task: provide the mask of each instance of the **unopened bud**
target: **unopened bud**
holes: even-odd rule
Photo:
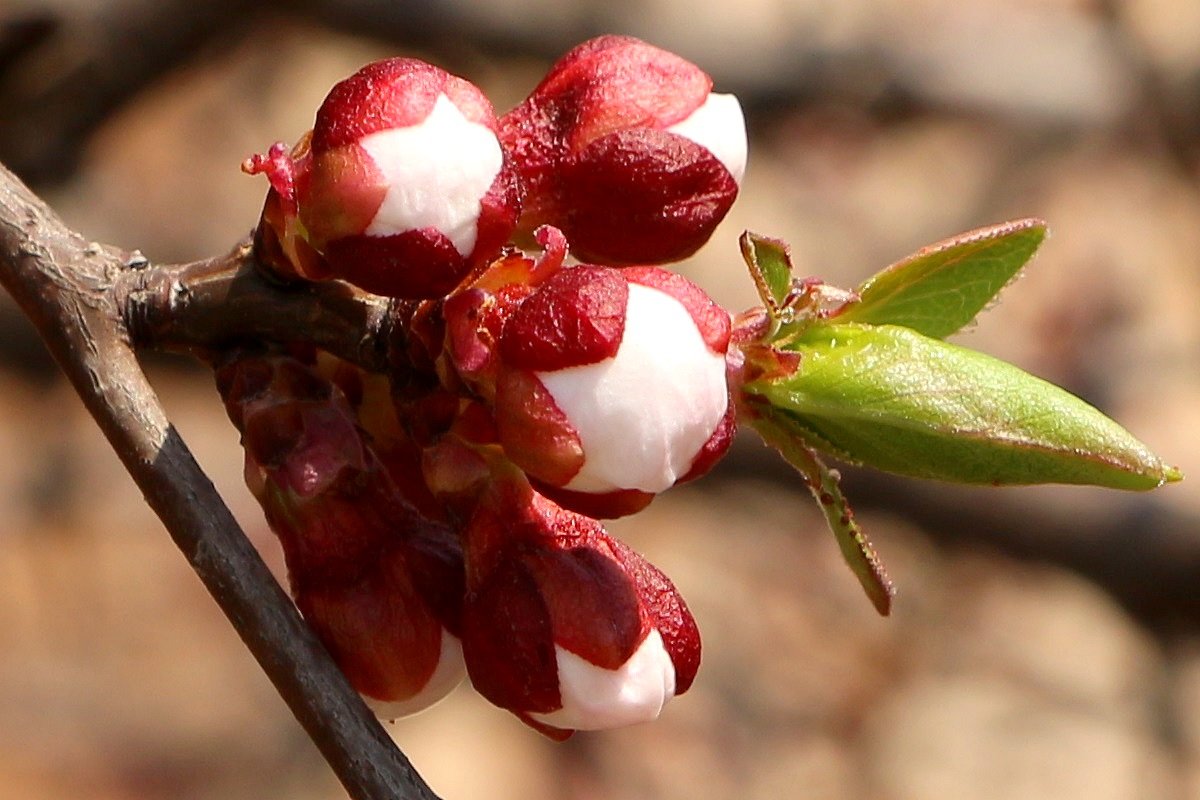
[[[507,455],[560,504],[602,518],[631,513],[677,482],[702,475],[724,454],[732,439],[734,420],[726,380],[725,356],[730,334],[730,316],[699,288],[681,276],[656,267],[618,269],[588,266],[563,269],[523,301],[506,321],[499,343],[500,359],[494,405],[499,437]]]
[[[318,111],[308,151],[296,159],[291,187],[307,243],[325,259],[328,273],[374,293],[403,298],[431,298],[445,295],[475,266],[493,259],[507,240],[519,214],[518,190],[496,135],[496,119],[490,103],[475,85],[415,58],[394,58],[372,63],[333,88]],[[270,173],[274,189],[286,191],[288,181],[279,179],[281,167],[262,160],[250,164]]]
[[[463,670],[458,633],[465,578],[459,539],[447,525],[421,514],[392,477],[402,462],[384,465],[356,421],[351,405],[332,381],[291,357],[246,355],[232,360],[218,369],[218,384],[230,416],[243,433],[247,481],[283,546],[292,592],[298,608],[349,679],[381,716],[392,718],[420,710],[441,698],[461,680]]]
[[[527,100],[500,119],[500,136],[521,177],[526,196],[520,227],[527,232],[544,223],[562,228],[579,258],[604,264],[663,263],[683,259],[705,243],[733,203],[745,170],[747,145],[741,106],[733,95],[713,94],[711,78],[690,61],[631,37],[605,36],[582,44],[561,58]]]
[[[482,503],[467,532],[469,572],[473,577],[463,615],[463,645],[468,671],[478,692],[553,738],[564,738],[574,729],[606,729],[656,719],[667,701],[689,688],[699,664],[701,642],[693,619],[669,579],[642,558],[607,535],[597,521],[566,510],[535,493],[518,505]]]

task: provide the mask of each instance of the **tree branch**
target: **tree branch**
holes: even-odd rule
[[[256,265],[249,243],[243,243],[224,256],[204,261],[175,265],[152,265],[124,271],[114,288],[114,303],[123,309],[132,340],[136,348],[184,351],[224,348],[245,340],[285,342],[302,340],[377,373],[386,370],[393,301],[363,292],[339,281],[285,285],[270,281]]]
[[[150,505],[350,794],[356,800],[437,799],[338,670],[259,557],[171,424],[136,359],[121,302],[129,286],[160,293],[163,287],[132,274],[139,262],[127,252],[87,242],[65,224],[9,171],[0,164],[0,280],[31,320]],[[243,268],[248,257],[243,248],[223,259],[165,270],[162,275],[225,274],[215,282],[195,281],[196,291],[227,291],[235,310],[247,279]],[[350,323],[380,319],[377,308],[361,298],[334,297],[332,290],[320,290],[299,303],[298,320],[317,309]],[[163,332],[165,323],[145,311],[151,329]],[[199,315],[198,329],[215,330],[215,321]],[[237,270],[209,269],[237,262]],[[360,331],[356,341],[369,352]]]

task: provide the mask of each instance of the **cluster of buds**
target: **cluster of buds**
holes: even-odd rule
[[[293,596],[306,619],[354,685],[381,716],[394,717],[416,712],[439,700],[463,679],[463,659],[459,637],[463,590],[463,559],[459,538],[446,523],[420,511],[367,440],[343,391],[295,356],[238,353],[217,370],[217,383],[230,418],[242,433],[246,480],[282,544]]]
[[[706,473],[727,450],[739,415],[801,472],[851,568],[882,615],[891,609],[892,586],[821,453],[911,476],[995,485],[1059,482],[1148,490],[1183,476],[1086,402],[1003,363],[941,340],[970,322],[1020,270],[1046,234],[1039,219],[986,228],[923,249],[848,292],[795,276],[786,244],[746,232],[740,245],[763,304],[734,320],[696,285],[663,267],[704,245],[736,197],[747,159],[741,108],[696,66],[633,38],[610,36],[586,42],[561,59],[524,102],[500,117],[474,85],[423,62],[401,58],[374,63],[335,86],[317,113],[314,127],[292,150],[280,143],[242,165],[271,182],[254,246],[257,262],[281,281],[339,280],[390,298],[386,368],[374,374],[301,343],[277,342],[232,354],[217,365],[218,386],[246,449],[246,479],[282,544],[295,602],[352,683],[383,718],[395,718],[435,703],[466,674],[480,694],[551,738],[650,720],[693,683],[701,658],[697,625],[669,578],[607,533],[598,520],[637,512],[663,490]]]
[[[444,695],[464,670],[484,697],[554,738],[654,719],[669,699],[690,687],[700,661],[700,636],[685,603],[666,576],[609,534],[597,520],[632,513],[675,484],[706,473],[726,451],[736,430],[726,365],[731,316],[692,282],[659,266],[690,254],[706,241],[737,195],[747,155],[744,126],[736,99],[713,93],[710,77],[683,59],[631,38],[603,36],[568,53],[521,105],[499,118],[478,88],[424,62],[398,58],[371,64],[333,88],[317,114],[314,128],[291,150],[280,144],[242,165],[271,183],[255,245],[260,262],[282,280],[344,280],[366,291],[415,302],[398,304],[391,375],[372,375],[328,355],[289,346],[266,353],[241,353],[218,368],[218,386],[246,447],[247,481],[283,544],[295,602],[356,687],[385,718],[416,711]],[[567,250],[590,263],[568,263]]]
[[[376,294],[409,299],[442,298],[476,269],[492,261],[514,236],[529,235],[544,224],[562,229],[577,256],[601,264],[657,264],[680,260],[703,246],[735,200],[746,163],[746,136],[740,105],[732,95],[713,94],[710,76],[680,57],[628,37],[605,36],[580,45],[562,58],[524,102],[500,118],[477,86],[416,59],[394,58],[370,64],[333,88],[318,111],[313,129],[290,151],[281,143],[242,164],[247,173],[265,173],[272,183],[259,233],[259,254],[281,277],[314,280],[338,277]]]

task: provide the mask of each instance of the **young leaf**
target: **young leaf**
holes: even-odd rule
[[[793,436],[830,453],[883,470],[914,477],[993,485],[1047,483],[1091,484],[1122,489],[1146,490],[1182,478],[1124,429],[1079,398],[1016,367],[983,354],[920,335],[907,327],[823,323],[809,328],[787,345],[802,356],[794,375],[745,383],[743,393],[759,396],[774,408],[776,426],[785,425]]]
[[[835,317],[838,322],[903,325],[933,338],[944,338],[970,322],[1017,274],[1043,241],[1047,231],[1045,223],[1037,219],[1024,219],[971,231],[929,246],[879,272],[858,288],[859,302],[848,306]]]
[[[823,463],[816,452],[789,434],[786,425],[776,425],[772,413],[755,420],[755,426],[766,441],[780,451],[786,460],[802,474],[837,541],[845,561],[855,575],[877,611],[886,617],[890,612],[894,588],[871,542],[859,526],[840,488],[838,474]]]
[[[788,245],[781,241],[745,231],[739,238],[739,244],[744,258],[749,268],[761,298],[772,319],[778,320],[791,291],[793,272]]]

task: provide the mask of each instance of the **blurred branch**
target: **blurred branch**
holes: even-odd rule
[[[24,14],[16,14],[0,20],[0,71],[4,70],[32,51],[54,32],[56,25],[52,16],[45,12],[37,13],[29,12]]]
[[[1161,635],[1200,630],[1200,593],[1196,589],[1196,576],[1200,574],[1200,522],[1195,515],[1172,508],[1143,492],[1121,493],[1087,487],[1058,487],[1079,497],[1076,503],[1031,502],[1032,488],[963,486],[901,477],[850,465],[841,465],[842,486],[859,511],[902,516],[916,523],[935,543],[949,547],[985,548],[1021,560],[1051,564],[1087,578],[1108,593],[1142,624]],[[792,488],[796,486],[795,471],[780,459],[762,459],[759,445],[748,442],[734,448],[709,481],[721,475],[753,476]],[[1094,508],[1085,507],[1091,492],[1104,500]],[[889,543],[877,539],[876,543],[885,559]]]
[[[1088,578],[1104,589],[1142,623],[1161,634],[1200,629],[1200,594],[1196,589],[1200,566],[1200,543],[1195,534],[1198,524],[1196,516],[1172,509],[1141,493],[1110,498],[1097,510],[1033,501],[1022,491],[928,484],[862,470],[847,470],[847,482],[854,496],[864,498],[862,505],[905,515],[917,522],[936,542],[951,545],[985,546],[1016,558],[1053,564]],[[1083,494],[1093,490],[1074,487],[1067,490]]]
[[[247,20],[259,14],[254,5],[227,0],[114,0],[23,12],[18,9],[0,11],[0,129],[0,160],[32,182],[59,180],[71,175],[86,136],[113,110],[166,71],[191,59],[199,50],[218,38],[229,41],[248,30]]]
[[[1195,514],[1173,508],[1150,493],[1113,491],[1091,487],[1055,487],[1060,491],[1075,495],[1074,502],[1045,502],[1031,486],[1002,488],[960,485],[902,477],[843,463],[839,468],[845,493],[854,498],[859,514],[872,512],[909,519],[936,544],[952,548],[983,548],[1021,560],[1054,565],[1092,581],[1122,605],[1141,624],[1161,635],[1200,631],[1200,597],[1196,580],[1200,572],[1200,521]],[[794,489],[797,473],[781,459],[763,459],[759,443],[741,438],[709,480],[750,476]],[[889,542],[876,538],[881,555],[886,559]]]
[[[1062,131],[1130,128],[1143,141],[1161,139],[1185,164],[1194,165],[1198,157],[1194,133],[1200,117],[1200,79],[1189,73],[1173,74],[1138,50],[1136,37],[1106,14],[1083,8],[1067,10],[1054,4],[1007,4],[1003,14],[989,6],[943,2],[915,8],[902,4],[877,14],[824,15],[794,14],[770,37],[756,36],[754,25],[712,39],[704,26],[690,32],[686,26],[647,28],[648,18],[638,4],[531,2],[526,14],[504,13],[504,5],[390,0],[267,0],[252,5],[229,0],[105,0],[34,0],[26,10],[0,6],[0,159],[35,184],[68,177],[88,136],[109,113],[172,69],[227,48],[252,33],[266,42],[277,27],[295,20],[410,47],[432,48],[451,70],[463,68],[482,55],[520,54],[550,60],[575,43],[598,33],[621,31],[654,39],[655,43],[684,53],[706,47],[705,64],[726,90],[735,90],[750,113],[777,116],[786,106],[856,106],[885,121],[931,110],[986,117],[996,124],[1039,130],[1055,142]]]
[[[140,282],[130,274],[141,260],[121,250],[88,242],[66,225],[7,169],[0,164],[0,281],[29,317],[142,492],[196,572],[349,792],[357,800],[436,799],[344,678],[255,551],[169,420],[139,365],[122,309],[118,288]],[[330,304],[352,316],[360,311],[373,320],[369,306],[340,299]],[[177,273],[205,272],[218,261],[171,268]],[[245,266],[244,248],[229,256],[228,266]],[[231,286],[246,279],[245,270],[228,271]],[[201,331],[213,321],[201,315],[196,325]],[[319,291],[315,307],[322,308]]]

